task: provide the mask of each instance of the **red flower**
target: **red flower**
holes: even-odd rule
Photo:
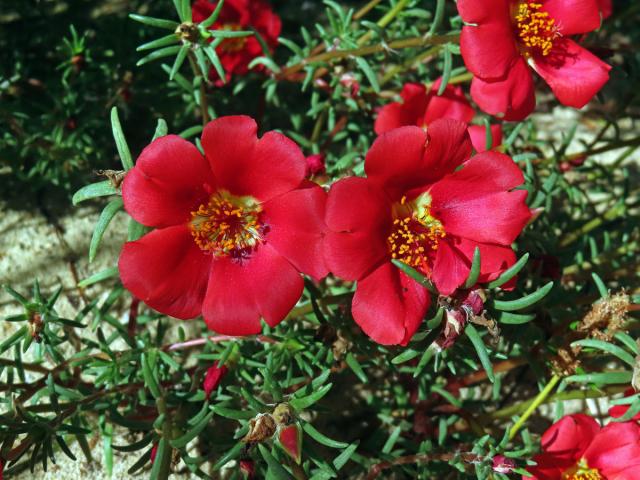
[[[229,30],[236,31],[253,29],[262,37],[272,53],[278,43],[278,39],[281,29],[281,19],[272,11],[268,2],[264,0],[225,0],[223,7],[217,20],[210,28],[214,30]],[[228,82],[232,75],[245,75],[249,71],[248,66],[253,59],[264,54],[262,47],[255,35],[243,37],[225,39],[216,50],[226,74]],[[213,12],[217,5],[217,1],[201,0],[195,0],[192,6],[193,22],[200,23],[207,19]],[[209,76],[213,79],[219,79],[216,71],[212,69]]]
[[[630,407],[630,405],[615,405],[610,408],[608,412],[611,417],[616,418],[621,418],[626,414]],[[636,392],[632,387],[624,391],[625,397],[633,396]],[[638,421],[640,421],[640,412],[631,419]]]
[[[525,204],[526,191],[510,191],[524,182],[523,173],[508,156],[495,152],[485,152],[469,159],[472,149],[465,123],[442,118],[431,123],[426,131],[417,127],[400,127],[378,137],[367,154],[365,161],[366,178],[349,177],[336,182],[331,188],[327,205],[326,221],[329,231],[325,240],[325,256],[329,269],[340,278],[358,282],[352,305],[353,318],[371,338],[381,344],[406,344],[419,326],[430,303],[428,292],[419,284],[402,273],[390,261],[395,258],[412,266],[431,279],[442,294],[451,295],[468,277],[474,249],[479,246],[482,260],[479,282],[490,281],[515,262],[515,256],[510,246],[530,218],[529,210]]]
[[[268,132],[258,139],[256,122],[247,116],[229,116],[212,121],[205,127],[202,137],[203,156],[194,145],[175,135],[158,138],[141,153],[136,165],[125,177],[122,190],[125,209],[138,223],[157,228],[138,240],[125,244],[119,259],[120,276],[125,287],[154,309],[177,318],[188,319],[202,314],[209,328],[219,333],[231,335],[247,335],[261,332],[261,317],[271,326],[278,324],[296,303],[303,289],[302,272],[318,280],[327,274],[322,255],[323,220],[326,194],[320,187],[304,180],[306,167],[304,155],[295,143],[280,133]]]
[[[474,75],[471,87],[471,98],[487,113],[501,116],[506,120],[522,120],[532,112],[535,106],[535,92],[531,67],[547,82],[560,102],[565,105],[580,108],[590,101],[608,80],[611,67],[569,38],[572,35],[590,32],[598,28],[601,22],[601,13],[597,0],[459,0],[457,4],[460,15],[466,24],[463,28],[460,43],[462,55],[467,67]]]
[[[604,19],[608,18],[612,13],[613,8],[612,7],[612,0],[597,0],[600,11],[601,11],[602,17]]]
[[[410,83],[405,84],[400,94],[403,102],[393,102],[382,107],[375,122],[374,130],[378,135],[402,126],[415,125],[424,128],[433,121],[442,118],[448,118],[468,123],[473,119],[475,112],[466,98],[461,88],[448,85],[441,96],[436,95],[442,79],[438,79],[428,92],[424,84]],[[479,152],[486,150],[486,135],[484,126],[470,126],[469,131],[474,149]],[[493,137],[492,148],[498,146],[502,141],[502,130],[500,125],[492,125],[491,130]]]
[[[224,365],[222,367],[218,367],[218,362],[214,362],[214,363],[207,371],[203,383],[203,389],[205,393],[206,399],[210,398],[212,392],[217,389],[222,379],[228,372],[228,368]]]
[[[548,429],[541,438],[542,452],[533,458],[537,465],[526,468],[533,476],[533,480],[632,480],[640,478],[640,426],[634,422],[611,423],[602,429],[593,418],[583,414],[577,414],[564,417]],[[531,477],[522,476],[523,480],[531,480]]]

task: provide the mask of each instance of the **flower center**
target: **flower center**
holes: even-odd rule
[[[554,40],[560,35],[554,19],[550,17],[548,12],[540,11],[542,4],[534,2],[530,0],[526,0],[519,4],[517,12],[515,16],[515,21],[519,39],[522,45],[528,50],[535,50],[544,56],[548,55],[552,49]],[[526,52],[525,55],[530,57],[530,52]]]
[[[257,246],[263,242],[267,228],[262,222],[260,216],[262,209],[256,200],[252,197],[247,196],[241,197],[235,196],[224,190],[220,190],[213,194],[207,204],[203,204],[195,211],[191,212],[190,229],[195,242],[202,250],[217,256],[230,256],[234,258],[246,258]]]
[[[431,215],[430,209],[431,197],[426,193],[421,195],[412,201],[407,201],[406,195],[402,197],[401,201],[393,207],[393,221],[390,234],[387,238],[388,247],[392,258],[400,261],[425,273],[429,273],[429,254],[437,250],[440,239],[444,238],[446,234],[441,222]]]
[[[228,38],[222,41],[220,45],[221,50],[228,53],[238,52],[244,48],[246,43],[246,37],[238,37],[234,38]],[[226,23],[221,26],[220,29],[230,31],[238,31],[242,30],[241,25],[237,23]]]
[[[605,477],[601,475],[597,469],[589,468],[585,460],[581,459],[578,463],[562,474],[562,480],[605,480]]]

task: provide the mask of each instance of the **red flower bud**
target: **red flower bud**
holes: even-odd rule
[[[305,158],[306,162],[306,176],[309,177],[319,174],[325,173],[325,169],[324,154],[313,154]]]
[[[493,463],[492,467],[494,472],[505,474],[511,473],[515,467],[515,460],[507,458],[503,455],[497,455],[493,457]]]
[[[222,379],[226,374],[228,370],[227,366],[218,367],[218,362],[214,362],[213,366],[208,369],[205,376],[203,383],[203,388],[205,392],[206,399],[209,399],[212,392],[217,389]]]
[[[360,85],[356,78],[352,74],[348,73],[344,74],[340,77],[340,83],[345,87],[350,89],[350,97],[354,97],[358,95],[360,89]]]
[[[239,461],[240,468],[244,476],[247,480],[251,480],[254,476],[255,472],[255,465],[253,460],[249,459],[245,459]]]
[[[154,443],[152,448],[151,450],[150,461],[152,465],[156,459],[158,447],[158,443]],[[2,480],[1,476],[0,475],[0,480]]]
[[[281,428],[279,432],[279,441],[284,451],[299,465],[301,461],[301,454],[302,434],[301,430],[297,424],[293,424],[288,426]]]

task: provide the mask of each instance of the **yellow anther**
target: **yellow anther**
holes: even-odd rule
[[[517,14],[515,16],[515,21],[518,32],[519,39],[523,46],[528,50],[537,50],[544,56],[548,55],[553,47],[554,40],[559,36],[558,28],[555,24],[555,20],[549,16],[549,13],[540,11],[542,4],[529,1],[525,1],[519,5]],[[530,51],[525,53],[530,56]]]

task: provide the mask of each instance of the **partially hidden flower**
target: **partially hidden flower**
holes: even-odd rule
[[[407,344],[423,319],[430,304],[428,291],[393,265],[393,258],[409,265],[431,280],[442,295],[451,295],[468,277],[475,248],[479,247],[481,256],[480,283],[493,280],[516,261],[511,245],[529,220],[530,212],[525,203],[526,192],[513,190],[524,182],[523,174],[510,157],[497,152],[484,152],[471,158],[472,148],[465,123],[449,119],[432,121],[426,131],[418,127],[401,127],[383,134],[376,139],[365,158],[366,178],[347,177],[332,185],[327,203],[326,221],[329,232],[325,238],[324,248],[327,265],[334,274],[346,280],[357,282],[352,308],[353,317],[367,335],[380,344]]]
[[[221,334],[234,335],[258,334],[261,329],[261,318],[272,327],[281,322],[298,300],[303,290],[302,272],[316,279],[324,277],[327,273],[322,253],[326,194],[319,186],[305,180],[305,158],[297,144],[280,133],[268,132],[258,139],[256,121],[244,115],[218,118],[205,126],[202,137],[203,156],[194,145],[175,135],[160,137],[143,150],[134,168],[127,173],[121,188],[125,209],[137,222],[155,229],[138,240],[125,243],[119,259],[119,271],[124,286],[148,305],[162,313],[181,319],[193,318],[202,314],[209,328]]]
[[[620,418],[624,416],[628,411],[631,405],[614,405],[608,411],[609,415],[613,418]],[[636,394],[636,391],[632,388],[630,388],[624,391],[625,398]],[[632,417],[632,420],[640,421],[640,413],[639,413]]]
[[[602,13],[598,0],[459,0],[456,5],[464,23],[460,43],[462,56],[467,67],[474,76],[471,86],[471,96],[482,110],[507,120],[522,120],[532,112],[535,106],[535,89],[531,69],[535,70],[551,88],[557,98],[563,105],[580,108],[587,104],[609,79],[609,66],[570,38],[572,35],[588,33],[600,27]]]
[[[283,449],[297,464],[300,464],[301,460],[302,430],[297,423],[293,423],[293,424],[281,427],[280,428],[278,434],[278,440]]]
[[[483,294],[478,290],[459,290],[452,300],[452,305],[445,307],[445,316],[443,329],[440,335],[435,342],[436,346],[441,349],[446,349],[452,347],[463,332],[468,322],[472,320],[476,316],[481,314],[484,310],[484,301]]]
[[[223,378],[228,372],[228,368],[224,365],[219,368],[217,360],[211,367],[207,369],[203,383],[203,390],[204,390],[206,399],[209,399],[213,391],[215,391],[218,387]]]
[[[243,474],[245,479],[250,480],[254,478],[255,472],[255,462],[250,459],[243,459],[239,461],[240,470],[241,470]]]
[[[225,0],[217,20],[210,28],[214,30],[243,31],[255,30],[261,37],[271,52],[276,48],[281,28],[281,20],[272,10],[270,4],[265,0]],[[234,75],[244,75],[248,73],[250,61],[264,54],[262,46],[256,35],[226,38],[216,49],[228,80]],[[218,1],[202,0],[196,0],[192,6],[193,21],[200,24],[211,15],[217,6]],[[214,68],[209,74],[218,84],[222,83]]]
[[[400,94],[402,101],[389,103],[381,108],[375,121],[374,130],[379,135],[399,127],[413,125],[425,128],[433,121],[442,118],[448,118],[468,123],[473,119],[475,112],[460,86],[447,85],[442,95],[437,94],[442,79],[438,79],[429,90],[423,84],[413,83],[408,83],[404,85]],[[487,150],[486,132],[484,126],[469,126],[469,132],[474,149],[479,152]],[[490,126],[492,137],[492,148],[496,147],[502,143],[502,127],[498,124]]]
[[[526,467],[532,476],[522,476],[522,480],[586,480],[632,480],[640,478],[640,426],[634,422],[617,423],[613,422],[602,428],[593,418],[583,414],[564,416],[544,433],[541,440],[542,452],[533,458],[537,465]]]

